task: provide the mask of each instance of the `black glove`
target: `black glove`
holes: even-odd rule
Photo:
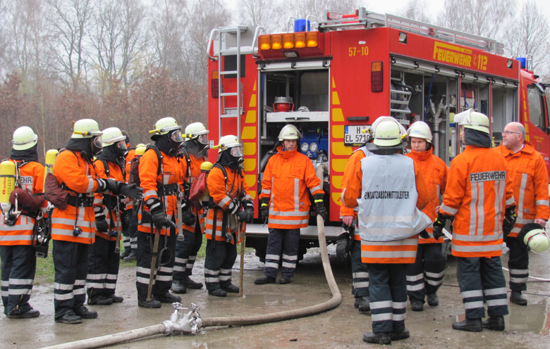
[[[163,206],[161,201],[157,198],[153,199],[149,199],[146,204],[149,208],[151,214],[151,218],[152,222],[157,229],[161,229],[165,225],[168,220]]]
[[[229,204],[227,210],[225,211],[231,214],[236,214],[240,207],[240,203],[238,199],[233,199]]]
[[[341,256],[347,255],[351,250],[352,249],[353,241],[353,234],[348,233],[350,232],[345,231],[344,233],[340,234],[337,238],[336,243],[337,253]],[[346,226],[344,226],[344,229],[349,228]]]
[[[254,204],[252,200],[247,200],[243,201],[242,205],[246,214],[246,217],[245,222],[248,223],[252,223],[252,222],[254,218]]]
[[[446,221],[448,217],[439,213],[437,218],[436,220],[433,224],[433,235],[435,239],[439,239],[439,238],[444,236],[444,235],[442,231],[446,224]]]
[[[140,187],[135,184],[129,184],[121,183],[120,188],[120,194],[124,195],[134,200],[135,201],[142,199],[143,195],[143,188]]]
[[[102,213],[96,213],[95,219],[96,221],[96,228],[98,232],[106,233],[109,229],[109,225],[107,221],[106,220],[106,216]]]
[[[427,231],[426,230],[422,230],[424,231],[420,232],[420,234],[419,234],[421,238],[425,239],[429,239],[430,237]]]
[[[514,205],[507,208],[506,208],[505,212],[505,216],[503,222],[503,230],[504,238],[506,238],[510,233],[514,227],[515,223],[517,217],[516,216],[515,210],[516,206]]]
[[[260,199],[260,212],[261,218],[264,222],[269,216],[269,198],[265,197]]]
[[[239,210],[236,214],[237,218],[239,222],[246,221],[247,219],[247,213],[245,211],[241,210]]]
[[[195,222],[195,216],[190,209],[188,209],[186,210],[182,209],[182,223],[187,226],[193,226]]]
[[[129,217],[126,211],[122,211],[120,216],[121,218],[121,227],[123,231],[127,231],[129,226]]]
[[[323,198],[324,198],[324,194],[314,194],[313,197],[316,209],[317,214],[321,216],[322,217],[325,222],[326,222],[328,213],[326,207],[325,209]]]

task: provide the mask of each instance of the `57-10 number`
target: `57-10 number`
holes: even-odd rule
[[[364,46],[360,47],[349,47],[349,56],[352,57],[353,57],[358,55],[367,56],[369,52],[368,47],[369,46]]]

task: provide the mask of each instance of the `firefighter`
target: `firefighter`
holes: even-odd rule
[[[431,224],[431,220],[419,210],[425,207],[429,200],[429,195],[422,175],[413,160],[400,154],[406,145],[403,139],[407,136],[406,132],[394,118],[381,121],[373,130],[374,141],[366,147],[374,154],[364,158],[355,165],[355,170],[342,194],[342,203],[349,208],[358,207],[359,233],[361,237],[361,254],[363,263],[368,263],[370,282],[369,288],[373,332],[364,333],[363,340],[368,343],[390,344],[392,340],[409,339],[410,334],[405,325],[406,302],[407,298],[406,277],[407,264],[414,264],[418,242],[418,233]]]
[[[119,269],[120,253],[118,248],[122,226],[123,216],[125,215],[124,198],[111,192],[106,192],[102,194],[95,193],[94,208],[96,222],[95,241],[88,249],[88,271],[86,285],[89,305],[109,305],[113,303],[122,303],[123,297],[115,296],[115,291]],[[117,181],[126,182],[124,156],[127,150],[126,145],[126,138],[118,128],[112,127],[104,130],[102,136],[103,150],[94,162],[94,167],[97,177],[107,179],[111,178]]]
[[[190,278],[197,254],[202,244],[202,238],[204,231],[205,223],[204,210],[192,206],[188,201],[184,201],[183,224],[183,229],[184,241],[176,241],[176,253],[172,289],[173,293],[185,293],[187,288],[192,289],[201,289],[203,284],[195,281]],[[208,148],[208,134],[209,132],[201,122],[190,123],[185,129],[187,139],[183,145],[182,151],[185,159],[188,165],[188,180],[186,184],[187,198],[190,187],[199,175],[201,165],[206,159],[206,151]]]
[[[317,212],[326,220],[327,216],[327,211],[323,203],[324,192],[320,180],[317,176],[311,160],[304,155],[298,152],[300,133],[294,125],[287,125],[281,129],[278,138],[282,144],[277,147],[277,153],[270,158],[264,172],[260,197],[262,219],[268,219],[268,225],[269,231],[264,271],[264,275],[254,281],[256,285],[275,283],[278,271],[280,257],[282,251],[282,262],[280,284],[287,284],[291,282],[297,264],[300,233],[300,228],[308,227],[310,203],[308,189],[312,194]]]
[[[443,281],[446,262],[446,258],[442,250],[443,237],[434,239],[431,226],[421,233],[415,263],[407,266],[407,287],[409,299],[411,303],[411,311],[422,311],[426,297],[429,306],[438,306],[439,300],[436,293]],[[444,193],[448,169],[445,163],[438,157],[433,154],[432,135],[430,128],[425,122],[417,121],[411,125],[408,131],[412,151],[406,155],[414,160],[425,180],[430,196],[430,201],[423,211],[433,222],[437,217],[436,207],[440,204],[439,197]]]
[[[38,162],[37,145],[38,137],[30,127],[24,126],[15,130],[12,141],[13,145],[9,160],[18,175],[19,180],[13,193],[6,195],[14,197],[17,192],[18,208],[21,212],[18,216],[13,205],[11,210],[3,211],[0,217],[0,244],[1,266],[1,295],[4,308],[4,313],[9,319],[34,318],[40,315],[39,311],[32,308],[29,303],[35,275],[36,265],[35,249],[33,245],[33,232],[37,217],[42,207],[46,205],[43,194],[44,166]],[[0,173],[3,177],[6,173]]]
[[[123,221],[122,219],[123,237],[123,247],[124,249],[122,253],[120,253],[120,258],[123,259],[129,256],[132,251],[131,245],[131,241],[132,237],[130,232],[128,228],[130,216],[125,214]],[[123,156],[125,163],[124,172],[129,173],[126,169],[126,167],[134,156],[135,152],[135,148],[131,147],[130,139],[129,135],[127,131],[121,130],[121,132],[125,138],[126,148],[126,152]],[[130,202],[127,208],[130,209],[133,207]],[[125,181],[129,180],[127,175]]]
[[[211,199],[210,208],[207,216],[205,234],[207,240],[205,264],[204,270],[206,287],[210,296],[225,297],[228,293],[239,293],[239,288],[231,283],[232,268],[237,256],[236,244],[240,241],[240,232],[244,230],[243,222],[252,222],[254,214],[253,202],[242,172],[243,154],[243,147],[234,135],[229,135],[219,138],[219,154],[217,162],[210,171],[207,180],[207,185]]]
[[[352,293],[355,298],[354,307],[361,312],[365,312],[370,311],[369,292],[369,278],[367,264],[361,262],[361,238],[357,231],[356,213],[354,209],[350,209],[341,204],[340,211],[342,222],[346,231],[338,237],[337,243],[345,242],[351,253],[351,262],[353,283],[352,286]],[[342,188],[346,188],[350,178],[354,175],[355,165],[364,158],[373,154],[366,147],[367,143],[372,142],[372,134],[369,130],[367,133],[367,140],[363,145],[353,152],[346,165],[342,181]],[[379,123],[389,117],[378,117],[371,127],[371,131]]]
[[[512,225],[515,218],[511,171],[507,171],[504,157],[492,150],[488,117],[471,109],[456,115],[454,119],[461,127],[460,136],[466,146],[464,151],[452,160],[443,201],[433,228],[433,237],[439,237],[447,219],[454,216],[452,254],[457,260],[457,276],[465,308],[465,320],[453,323],[452,328],[457,330],[479,332],[484,328],[503,331],[505,326],[503,316],[508,314],[508,310],[505,279],[502,271],[501,260],[503,237],[503,217],[505,225]],[[485,317],[484,301],[487,303],[489,319],[482,323],[481,319]]]
[[[134,201],[128,198],[127,197],[125,221],[127,221],[127,228],[123,243],[124,249],[123,253],[121,255],[121,259],[125,261],[132,261],[137,259],[137,229],[138,225],[137,220],[137,216],[134,212]],[[130,143],[127,137],[127,143],[128,151],[125,157],[126,161],[126,165],[125,166],[127,183],[130,183],[131,171],[131,165],[132,159],[135,159],[138,153],[142,155],[146,145],[142,143],[137,144],[135,148],[130,148]]]
[[[162,303],[172,303],[181,301],[181,297],[170,294],[174,261],[177,229],[175,224],[177,215],[178,198],[187,168],[185,163],[180,164],[179,149],[183,141],[180,126],[173,117],[166,117],[157,121],[154,130],[150,131],[152,140],[155,141],[154,148],[149,147],[141,158],[139,165],[139,179],[144,192],[144,202],[138,215],[138,244],[137,257],[136,284],[138,295],[138,306],[146,308],[160,308]],[[152,249],[154,239],[158,239],[159,250]],[[152,281],[152,295],[149,295],[149,288]]]
[[[544,159],[540,153],[536,151],[531,143],[525,140],[525,129],[523,125],[517,122],[511,122],[504,128],[502,145],[495,149],[507,159],[507,167],[511,172],[513,184],[513,193],[517,209],[517,219],[513,228],[505,240],[510,250],[508,265],[510,276],[510,287],[511,291],[510,301],[519,305],[527,305],[527,300],[521,293],[527,289],[526,284],[529,274],[528,266],[529,262],[528,253],[521,245],[517,237],[524,224],[535,223],[545,227],[549,214],[548,176]]]
[[[141,189],[110,179],[106,180],[98,177],[92,163],[92,158],[100,153],[102,149],[101,133],[97,121],[90,119],[81,119],[74,124],[73,133],[66,145],[64,150],[59,153],[53,168],[54,181],[68,197],[68,202],[64,205],[52,201],[55,207],[52,214],[52,222],[53,256],[55,272],[54,302],[56,322],[72,324],[80,323],[82,319],[90,319],[97,318],[97,312],[88,310],[84,305],[86,294],[87,262],[89,245],[94,243],[96,222],[93,205],[94,201],[93,193],[102,193],[107,190],[116,194],[122,193],[138,200],[141,196]],[[51,188],[46,179],[46,196],[53,197],[48,191],[54,191],[55,186]]]

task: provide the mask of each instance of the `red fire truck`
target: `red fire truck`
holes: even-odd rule
[[[457,129],[453,121],[455,113],[472,108],[489,116],[495,145],[501,144],[503,127],[510,121],[518,121],[525,125],[527,138],[544,157],[548,167],[550,154],[548,107],[544,92],[545,87],[534,73],[528,70],[529,60],[501,57],[503,46],[494,40],[395,16],[375,14],[360,8],[348,16],[327,12],[325,20],[314,23],[306,18],[288,22],[289,32],[266,34],[262,27],[245,27],[213,29],[208,43],[209,71],[208,121],[211,143],[222,135],[235,134],[244,145],[244,171],[246,181],[256,202],[265,165],[276,144],[279,131],[287,122],[295,125],[303,132],[300,148],[316,166],[325,165],[325,204],[329,211],[326,233],[329,240],[334,241],[341,232],[339,212],[342,176],[347,161],[353,150],[364,142],[366,131],[378,116],[392,115],[406,127],[416,120],[425,120],[434,132],[434,153],[449,163],[461,150]],[[265,253],[267,226],[258,220],[247,227],[247,246],[255,247],[261,259]],[[302,230],[300,253],[317,244],[317,231],[313,218],[309,228]],[[216,159],[217,153],[211,149],[210,159]]]

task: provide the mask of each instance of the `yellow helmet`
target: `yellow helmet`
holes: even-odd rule
[[[483,132],[489,134],[489,120],[487,116],[481,113],[477,112],[472,109],[469,109],[465,111],[455,115],[454,118],[454,122],[459,124],[461,126],[471,129]]]
[[[97,121],[90,119],[82,119],[75,122],[73,128],[73,133],[71,138],[75,139],[90,138],[103,135],[99,128]]]
[[[26,126],[22,126],[14,131],[12,141],[14,150],[26,150],[34,147],[37,143],[38,136],[34,132],[30,127]]]

